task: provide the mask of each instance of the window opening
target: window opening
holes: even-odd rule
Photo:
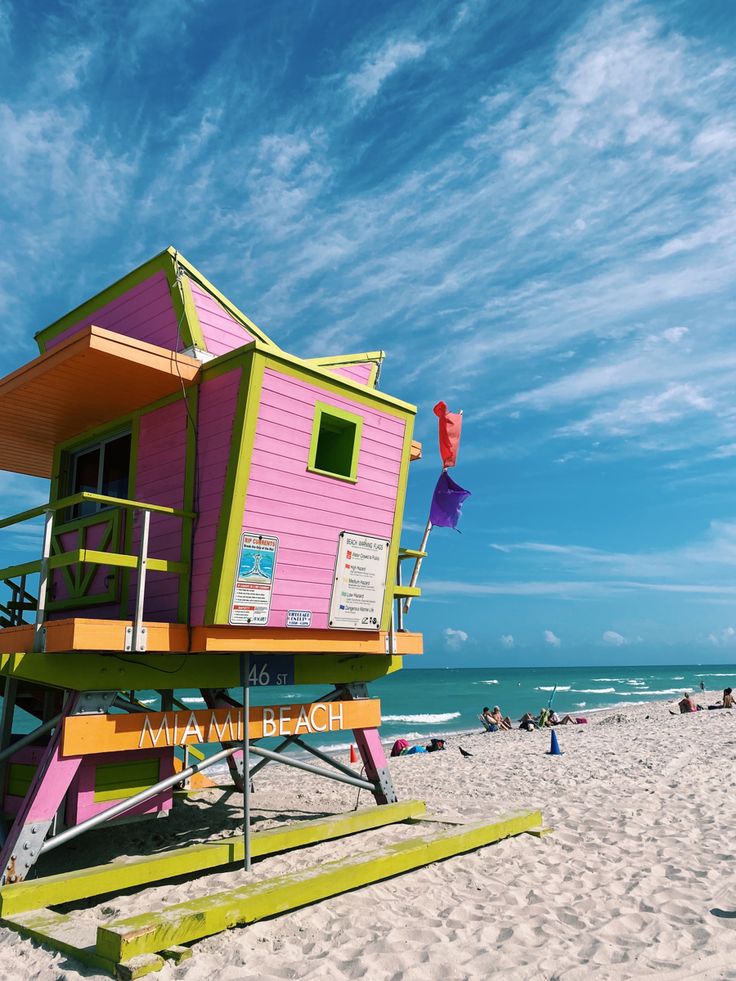
[[[332,406],[317,402],[315,412],[308,470],[354,482],[357,480],[357,469],[362,428],[362,418]]]
[[[71,462],[72,483],[69,493],[74,494],[86,492],[115,497],[126,498],[128,493],[130,469],[131,433],[113,437],[73,454]],[[75,518],[93,514],[106,506],[98,502],[86,501],[71,508],[70,518]]]

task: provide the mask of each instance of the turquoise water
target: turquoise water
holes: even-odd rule
[[[583,716],[603,710],[617,710],[641,702],[674,700],[686,690],[699,692],[701,679],[707,690],[720,690],[728,686],[736,687],[736,665],[638,666],[633,667],[479,668],[408,669],[371,683],[369,693],[381,699],[381,738],[389,743],[400,737],[416,740],[479,729],[478,716],[484,706],[499,706],[515,720],[528,711],[537,713],[551,701],[557,712]],[[251,701],[254,705],[312,701],[327,691],[326,687],[308,686],[251,688]],[[348,747],[350,733],[338,732],[310,738],[314,745],[334,749]],[[205,707],[198,692],[192,691],[178,696],[193,708]],[[153,698],[153,694],[139,693],[141,699]],[[242,690],[234,688],[233,696],[239,699]]]
[[[382,739],[389,743],[400,737],[420,741],[436,736],[449,736],[466,731],[480,731],[478,716],[484,706],[498,706],[515,720],[528,710],[536,714],[550,702],[559,713],[588,716],[602,710],[619,710],[642,702],[674,700],[686,690],[698,693],[701,680],[708,690],[721,690],[726,686],[736,687],[736,665],[640,666],[626,667],[591,667],[406,669],[369,684],[369,693],[381,699]],[[313,701],[326,692],[327,686],[252,687],[250,701],[255,705]],[[314,745],[334,750],[350,745],[350,732],[337,732],[309,738]],[[198,691],[177,692],[179,699],[193,709],[206,707]],[[18,709],[15,732],[29,731],[36,723]],[[156,693],[142,691],[135,694],[154,711],[160,707]],[[233,696],[239,700],[242,690],[234,688]],[[216,752],[216,746],[207,746],[206,753]],[[264,746],[272,745],[277,740],[265,740]]]

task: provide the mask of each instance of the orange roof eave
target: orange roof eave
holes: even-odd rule
[[[197,382],[202,365],[196,359],[95,326],[88,326],[0,380],[0,416],[3,428],[3,444],[0,456],[0,469],[41,477],[51,477],[54,449],[58,444],[152,404]]]

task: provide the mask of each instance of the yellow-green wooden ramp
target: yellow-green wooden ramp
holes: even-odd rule
[[[482,823],[445,825],[425,816],[423,801],[407,801],[296,824],[252,835],[252,856],[262,856],[406,821],[432,828],[430,833],[362,854],[306,868],[293,874],[263,880],[98,926],[47,907],[231,864],[243,858],[242,838],[173,850],[145,859],[131,860],[4,887],[0,892],[0,918],[4,925],[117,978],[137,978],[162,968],[165,957],[177,961],[191,954],[185,945],[227,929],[286,912],[513,836],[541,829],[543,815],[538,811],[516,812]]]

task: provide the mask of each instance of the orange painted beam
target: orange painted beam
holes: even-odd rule
[[[46,478],[51,476],[54,446],[61,442],[174,394],[198,379],[201,365],[196,359],[95,326],[88,326],[0,380],[0,415],[3,421],[2,469]]]
[[[243,738],[243,710],[235,708],[157,713],[92,715],[67,717],[64,721],[62,735],[62,754],[67,756],[224,742],[241,742]],[[380,724],[380,702],[377,698],[356,700],[321,702],[252,707],[249,713],[248,735],[251,741],[272,736],[308,735],[348,729],[377,728]]]
[[[221,626],[194,627],[190,633],[185,624],[146,622],[148,652],[217,653],[367,654],[385,655],[387,635],[383,632],[324,630],[296,630],[284,628]],[[69,651],[122,652],[125,647],[125,631],[132,621],[81,618],[46,621],[46,653],[60,653]],[[0,654],[30,653],[33,648],[33,626],[0,628]],[[395,633],[397,655],[422,654],[423,639],[420,633]]]

